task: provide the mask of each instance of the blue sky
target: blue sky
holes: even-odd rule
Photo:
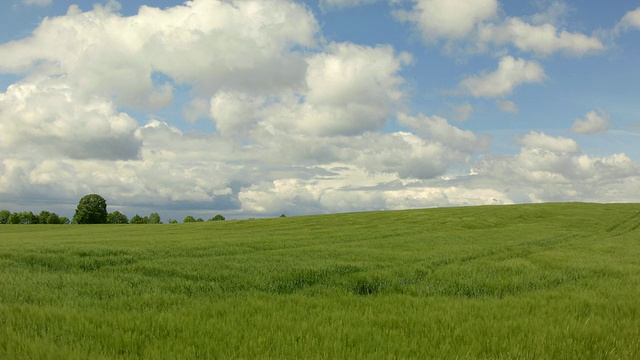
[[[229,0],[86,2],[54,0],[9,0],[0,4],[0,150],[0,207],[14,211],[47,209],[71,216],[79,198],[91,192],[105,196],[110,208],[131,215],[158,211],[166,219],[221,214],[234,218],[429,207],[557,201],[639,202],[640,177],[640,105],[640,70],[640,3],[629,1],[590,2],[537,0],[512,2],[493,0],[313,0],[233,1]]]

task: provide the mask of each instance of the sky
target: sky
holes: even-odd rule
[[[158,212],[165,220],[187,216],[241,218],[476,205],[551,202],[640,202],[640,1],[354,0],[235,0],[151,1],[3,0],[0,7],[0,206],[11,211],[52,211],[71,217],[80,197],[96,192],[107,200],[109,211],[118,210],[130,216]]]

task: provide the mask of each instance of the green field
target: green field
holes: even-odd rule
[[[393,358],[508,359],[640,359],[640,204],[541,204],[378,212],[166,225],[0,225],[0,359],[98,359],[127,358],[170,359],[193,358],[389,359]]]

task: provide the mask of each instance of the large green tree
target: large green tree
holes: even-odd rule
[[[95,194],[90,194],[81,198],[77,207],[73,220],[76,224],[103,224],[107,222],[107,216],[108,216],[106,200],[102,196]]]

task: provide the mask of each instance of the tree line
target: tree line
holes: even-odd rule
[[[147,216],[141,216],[137,214],[130,219],[124,214],[118,211],[108,212],[106,200],[101,196],[97,194],[89,194],[80,199],[72,220],[48,211],[42,211],[37,216],[30,211],[12,213],[8,210],[0,210],[0,224],[108,224],[161,224],[163,223],[159,214],[154,212]],[[197,222],[205,222],[202,218],[195,218],[189,214],[183,221],[184,223]],[[222,221],[226,219],[223,215],[218,214],[206,221]],[[171,219],[168,223],[178,223],[176,219]]]
[[[9,210],[0,210],[0,224],[68,224],[71,222],[68,218],[49,211],[42,211],[37,215],[30,211],[18,212],[11,213]]]

